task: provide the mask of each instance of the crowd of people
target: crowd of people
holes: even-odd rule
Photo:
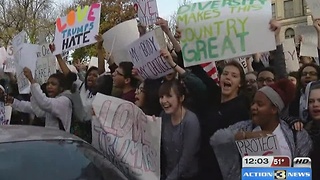
[[[252,55],[253,61],[248,64],[249,73],[245,73],[243,67],[235,60],[217,63],[219,75],[219,83],[210,77],[200,65],[184,67],[180,43],[181,31],[177,29],[175,35],[171,32],[166,20],[159,18],[156,25],[160,26],[171,42],[174,48],[161,49],[161,54],[175,71],[159,79],[141,79],[139,75],[131,62],[123,62],[116,64],[113,56],[103,50],[103,38],[97,34],[98,67],[91,67],[87,70],[83,65],[75,64],[79,74],[71,72],[60,54],[56,56],[61,70],[55,74],[51,75],[46,83],[40,86],[34,79],[29,68],[24,68],[24,74],[31,83],[31,95],[19,95],[15,78],[12,74],[7,73],[3,74],[0,91],[7,96],[2,100],[11,105],[15,111],[12,115],[11,124],[28,124],[63,130],[74,134],[91,143],[91,120],[96,117],[92,107],[93,99],[97,93],[114,96],[136,104],[145,114],[162,118],[161,151],[161,179],[168,180],[218,179],[233,180],[241,179],[241,157],[235,145],[236,140],[264,137],[271,134],[275,134],[280,145],[280,155],[288,156],[292,159],[296,157],[312,157],[313,179],[320,179],[320,157],[318,153],[320,149],[320,85],[318,81],[320,77],[319,63],[313,57],[299,57],[301,66],[298,72],[287,72],[283,47],[280,38],[281,25],[275,20],[270,20],[270,31],[274,32],[277,45],[275,50],[268,53],[268,68],[263,64],[261,54]],[[318,33],[318,51],[320,56],[320,20],[314,20],[314,25]],[[145,32],[145,28],[138,24],[141,37]],[[105,67],[107,61],[111,72],[106,72]],[[53,43],[50,48],[53,52],[55,48]]]

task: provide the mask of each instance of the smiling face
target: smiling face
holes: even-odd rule
[[[159,101],[162,107],[166,114],[173,114],[177,112],[178,110],[182,108],[182,103],[184,99],[184,96],[180,97],[177,94],[173,89],[174,88],[171,88],[170,92],[159,97]]]
[[[311,90],[309,98],[308,107],[309,113],[312,119],[316,121],[320,121],[320,89],[314,89],[312,90]]]
[[[220,78],[220,84],[222,95],[226,97],[236,97],[238,94],[239,90],[241,86],[241,82],[240,71],[237,67],[230,65],[224,68]]]
[[[302,71],[301,76],[301,80],[300,78],[301,84],[304,87],[306,87],[308,83],[315,81],[319,80],[318,79],[318,74],[315,68],[311,66],[306,66]]]
[[[258,126],[265,126],[269,122],[271,118],[268,117],[272,116],[276,115],[278,110],[277,109],[271,102],[265,94],[259,91],[255,94],[251,107],[251,117],[254,124]]]

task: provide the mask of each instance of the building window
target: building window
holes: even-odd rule
[[[284,17],[286,18],[290,18],[294,16],[294,7],[293,0],[288,0],[284,1]]]
[[[292,28],[288,28],[285,32],[285,39],[294,38],[295,37],[295,33],[293,29]]]
[[[275,18],[276,18],[276,8],[274,2],[272,5],[272,17]]]
[[[303,15],[307,15],[307,4],[305,0],[303,0],[302,3],[303,11]]]

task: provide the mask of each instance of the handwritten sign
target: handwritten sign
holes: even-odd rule
[[[284,55],[285,55],[286,69],[288,73],[291,72],[300,70],[299,69],[299,60],[297,54],[295,43],[293,38],[289,38],[291,39],[286,39],[283,41]]]
[[[103,34],[103,40],[104,38],[103,46],[105,50],[113,55],[116,64],[118,64],[121,62],[126,61],[130,61],[130,58],[126,48],[129,45],[139,38],[139,34],[137,26],[137,22],[136,19],[132,19],[121,23],[114,27],[109,30]]]
[[[277,138],[276,139],[276,135],[272,135],[272,136],[263,137],[259,138],[248,139],[237,141],[236,142],[237,147],[239,152],[242,157],[247,156],[267,156],[280,155],[280,150]]]
[[[14,37],[12,41],[13,51],[15,55],[17,52],[18,51],[22,48],[23,44],[26,42],[26,38],[27,34],[25,31],[22,31]]]
[[[128,179],[147,180],[160,180],[160,149],[161,127],[161,118],[156,118],[155,120],[151,117],[144,114],[141,109],[134,105],[133,103],[109,96],[106,96],[98,93],[92,103],[94,111],[98,118],[93,118],[92,125],[92,145],[99,150],[101,150],[108,159],[120,170],[121,170]]]
[[[187,5],[181,6],[177,13],[177,23],[182,32],[181,44],[185,67],[201,64],[208,62],[228,59],[266,51],[273,50],[276,48],[274,33],[269,30],[269,24],[272,14],[270,1],[262,0],[264,1],[242,1],[240,4],[232,1],[217,1],[199,2]]]
[[[7,57],[5,62],[4,63],[4,72],[16,73],[15,62],[13,54],[13,46],[8,46],[7,49]]]
[[[12,108],[11,106],[5,106],[3,102],[0,102],[0,125],[9,125],[11,120]]]
[[[318,57],[317,45],[318,41],[318,36],[316,30],[314,26],[298,26],[296,29],[296,33],[297,37],[299,34],[302,38],[300,49],[300,56],[307,56],[314,57]]]
[[[101,5],[100,3],[95,3],[90,6],[87,5],[82,8],[78,5],[77,11],[71,10],[65,17],[61,17],[56,20],[56,25],[55,38],[54,42],[57,49],[52,53],[55,55],[60,54],[64,51],[68,51],[69,50],[86,46],[95,43],[96,41],[94,37],[98,34],[100,21]]]
[[[144,35],[140,38],[128,46],[128,51],[135,68],[137,68],[139,75],[144,79],[156,79],[164,76],[168,74],[173,72],[173,70],[169,64],[160,54],[160,47],[155,36],[155,32],[151,31]]]
[[[37,57],[35,73],[35,79],[40,85],[45,83],[52,74],[56,73],[56,59],[52,54],[49,48],[49,44],[42,44],[44,45],[40,45],[37,53]]]
[[[157,22],[157,17],[159,17],[158,9],[156,0],[134,0],[134,7],[137,12],[138,16],[139,19],[142,25],[147,26],[155,24],[156,20]]]
[[[320,18],[320,1],[318,0],[306,0],[308,6],[311,11],[313,18],[317,19]]]

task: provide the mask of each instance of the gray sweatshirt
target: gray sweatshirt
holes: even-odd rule
[[[163,169],[165,170],[166,180],[176,180],[181,177],[186,178],[192,177],[196,175],[198,171],[198,158],[197,154],[199,150],[200,144],[200,127],[198,119],[196,115],[192,111],[187,110],[185,115],[183,119],[180,124],[174,126],[171,121],[171,116],[167,114],[163,113],[161,114],[162,120],[162,137],[161,137],[163,153],[166,163]]]

